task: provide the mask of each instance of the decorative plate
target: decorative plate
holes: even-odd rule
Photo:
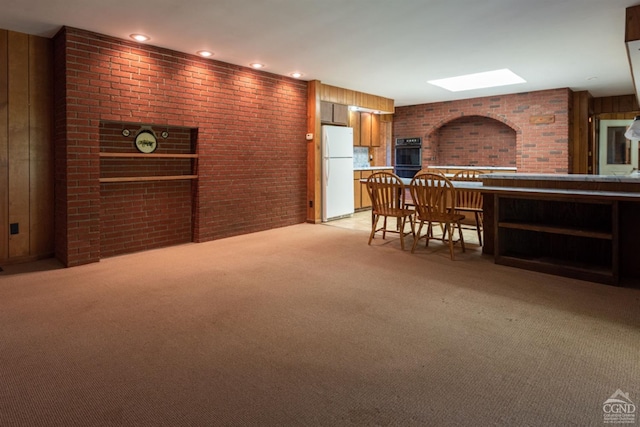
[[[148,130],[144,130],[137,134],[135,141],[135,145],[138,150],[143,153],[147,154],[151,153],[155,151],[157,147],[157,140],[155,136],[152,132]]]

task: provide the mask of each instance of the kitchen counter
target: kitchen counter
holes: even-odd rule
[[[385,170],[392,169],[393,171],[394,167],[392,166],[370,166],[366,167],[354,167],[354,171],[364,171],[381,170]]]
[[[640,215],[640,178],[633,176],[610,176],[575,174],[521,174],[491,174],[482,177],[482,190],[484,202],[484,240],[483,253],[493,255],[496,263],[516,267],[615,285],[628,282],[638,283],[640,279],[640,266],[637,262],[636,237],[640,232],[637,220]]]
[[[481,177],[485,187],[498,187],[538,189],[555,190],[580,190],[584,192],[619,192],[640,193],[640,177],[636,175],[598,175],[576,174],[546,174],[524,173],[493,173]]]
[[[483,166],[477,165],[479,166],[465,166],[443,165],[440,166],[436,165],[430,166],[427,168],[434,169],[443,169],[447,170],[451,169],[460,170],[476,170],[489,171],[493,173],[496,172],[514,172],[517,170],[516,167],[501,167]]]
[[[570,181],[593,182],[627,182],[640,184],[640,174],[632,175],[599,175],[577,174],[553,174],[549,173],[545,174],[529,173],[493,173],[490,178],[493,179],[518,180],[529,180],[552,181]]]

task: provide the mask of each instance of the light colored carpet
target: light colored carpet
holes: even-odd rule
[[[300,225],[200,244],[190,244],[105,259],[98,263],[63,270],[51,259],[25,266],[8,266],[0,276],[0,426],[104,425],[231,426],[307,425],[456,426],[603,426],[603,402],[620,388],[640,407],[640,290],[607,286],[498,266],[474,249],[450,262],[447,250],[401,251],[397,237],[367,245],[367,231],[320,225]]]

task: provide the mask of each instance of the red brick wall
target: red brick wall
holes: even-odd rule
[[[423,145],[423,164],[444,164],[451,161],[453,165],[479,164],[485,161],[491,161],[490,166],[513,166],[514,162],[519,172],[552,173],[567,173],[569,161],[569,123],[571,100],[571,91],[567,88],[510,95],[470,99],[402,107],[395,107],[393,138],[412,137],[422,137]],[[478,136],[484,132],[487,141],[479,142],[478,153],[461,154],[459,158],[451,157],[451,152],[463,151],[467,149],[466,144],[461,147],[454,141],[462,141],[471,136],[473,126],[486,127],[487,132],[481,131]],[[505,146],[508,133],[503,126],[495,127],[495,121],[503,124],[512,130],[511,135],[515,134],[515,152],[511,141]],[[536,124],[531,121],[541,116],[553,116],[553,123]],[[482,147],[490,147],[499,155],[498,159],[486,157],[489,150]],[[461,119],[465,120],[461,129],[455,129]],[[485,121],[470,117],[485,117]],[[454,143],[447,146],[447,140]]]
[[[438,129],[437,133],[431,141],[437,141],[437,150],[434,161],[422,164],[443,165],[506,166],[516,167],[516,132],[502,122],[484,117],[472,116],[465,116],[447,123]]]
[[[144,125],[192,128],[197,145],[199,179],[194,183],[192,210],[193,241],[199,242],[304,222],[306,217],[306,82],[207,59],[65,27],[55,38],[56,72],[56,256],[68,266],[97,261],[110,252],[103,253],[101,227],[107,227],[101,200],[111,200],[111,195],[100,182],[100,123],[105,122],[126,122]],[[166,184],[152,186],[167,195],[179,190]],[[156,210],[170,199],[166,199],[147,209]],[[128,184],[135,199],[140,190]],[[160,215],[171,215],[173,207],[168,207]],[[173,243],[171,237],[160,245]]]
[[[116,255],[192,241],[192,184],[189,180],[162,182],[125,182],[121,183],[103,182],[100,187],[100,249],[101,257]],[[140,157],[125,158],[119,157],[100,157],[100,178],[181,175],[191,175],[195,173],[192,159]],[[135,124],[116,122],[101,122],[100,127],[100,153],[125,153],[140,154],[134,145],[134,138],[141,126]],[[174,155],[195,153],[196,144],[193,138],[192,129],[162,126],[155,129],[151,126],[158,139],[157,147],[153,154]],[[131,134],[127,137],[122,134],[123,129],[129,130]],[[169,134],[167,138],[160,137],[163,130]]]
[[[105,183],[101,185],[100,234],[100,247],[101,257],[105,257],[183,243],[192,242],[192,202],[191,191],[192,185],[190,181],[158,181],[151,182]]]

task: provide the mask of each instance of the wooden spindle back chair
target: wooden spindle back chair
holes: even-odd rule
[[[414,235],[414,240],[412,252],[414,252],[418,242],[423,237],[426,241],[426,247],[431,239],[440,240],[449,244],[450,258],[454,260],[454,233],[457,229],[462,251],[465,252],[464,238],[462,233],[461,222],[465,216],[456,212],[456,191],[451,182],[444,175],[431,173],[418,173],[412,180],[410,187],[416,210],[415,222],[420,224]],[[443,229],[442,238],[433,237],[433,223],[439,223]],[[424,236],[420,235],[425,222],[428,230]]]
[[[367,181],[367,190],[371,199],[372,207],[372,227],[369,239],[369,246],[377,231],[382,231],[382,238],[385,239],[387,232],[396,232],[400,233],[401,247],[404,251],[404,237],[409,234],[413,234],[413,223],[412,218],[414,211],[406,207],[405,202],[405,187],[399,177],[392,173],[383,171],[372,174]],[[395,228],[388,228],[387,221],[388,217],[396,218],[397,223]],[[411,232],[405,232],[406,219],[409,219],[411,226]],[[382,227],[378,228],[378,223],[381,217],[383,221]]]
[[[475,220],[475,229],[477,233],[479,243],[482,247],[483,207],[482,192],[463,189],[457,189],[457,197],[456,208],[459,212],[464,214],[466,212],[473,213]],[[468,181],[477,182],[481,181],[481,175],[483,174],[476,170],[464,170],[455,174],[452,180],[455,181]]]

